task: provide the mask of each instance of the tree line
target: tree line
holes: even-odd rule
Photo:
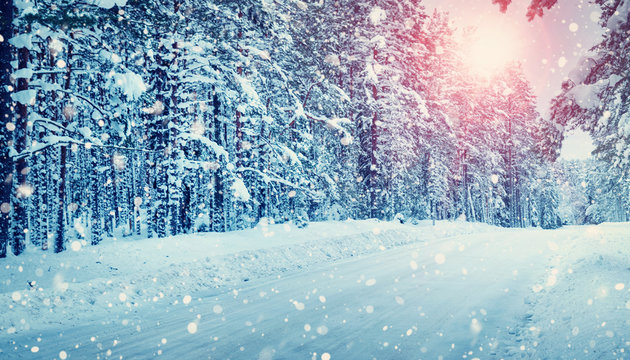
[[[467,69],[451,21],[442,13],[427,14],[419,1],[272,1],[44,0],[40,1],[2,0],[2,126],[0,133],[2,168],[0,234],[0,257],[23,252],[27,245],[62,252],[71,238],[97,244],[104,238],[127,236],[160,237],[200,231],[229,231],[251,227],[260,222],[291,222],[303,227],[310,221],[353,218],[463,219],[505,226],[559,227],[559,187],[552,164],[560,137],[556,125],[537,114],[534,94],[517,63],[486,79]]]

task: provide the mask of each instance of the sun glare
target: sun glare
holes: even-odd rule
[[[519,59],[520,55],[519,38],[515,31],[510,27],[503,24],[484,23],[477,26],[464,46],[464,61],[473,71],[482,75],[489,75],[501,69],[510,62]]]

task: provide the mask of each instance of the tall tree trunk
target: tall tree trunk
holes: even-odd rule
[[[11,106],[12,101],[7,86],[10,82],[10,75],[13,70],[11,66],[12,55],[11,48],[8,41],[12,35],[13,5],[11,0],[0,0],[0,34],[4,39],[0,44],[0,123],[8,123],[13,117]],[[11,138],[11,134],[6,126],[1,126],[0,129],[0,258],[6,257],[7,249],[10,239],[9,226],[12,207],[11,202],[11,182],[12,161],[9,157],[9,142]]]
[[[95,148],[90,149],[91,155],[92,174],[91,179],[91,244],[94,245],[98,244],[102,239],[103,228],[102,223],[102,215],[100,211],[101,206],[100,203],[100,197],[102,184],[102,178],[99,169],[98,150]]]
[[[155,208],[154,204],[156,200],[156,194],[155,183],[156,173],[155,152],[147,153],[143,161],[147,164],[145,170],[145,178],[146,180],[144,189],[146,214],[147,230],[147,238],[152,238],[156,230],[156,225],[157,223],[155,215]]]
[[[169,166],[167,171],[168,177],[168,200],[170,235],[178,235],[181,231],[180,215],[182,198],[183,175],[181,166],[182,152],[183,152],[182,145],[177,141],[178,135],[175,127],[169,128],[169,144],[170,148],[169,159]],[[177,74],[173,74],[169,85],[171,86],[169,116],[169,120],[173,125],[177,125],[179,113],[178,106],[178,81]],[[172,53],[173,57],[170,66],[184,66],[184,60],[178,60],[179,45],[175,41],[172,46]],[[175,9],[179,9],[179,3],[175,2]]]
[[[226,230],[225,223],[224,198],[223,194],[224,188],[223,183],[222,168],[218,168],[214,173],[212,178],[214,195],[213,199],[212,220],[212,229],[218,232],[222,232]],[[214,141],[220,145],[225,145],[224,138],[221,130],[225,128],[219,119],[221,103],[213,85],[213,115]],[[219,162],[218,157],[215,161]]]
[[[16,189],[12,228],[12,250],[15,255],[19,255],[24,251],[28,232],[28,214],[27,210],[28,202],[27,198],[30,196],[32,191],[27,183],[28,165],[27,158],[23,156],[17,162],[15,166],[15,173],[14,177]],[[28,104],[17,102],[17,114],[14,133],[14,141],[16,153],[21,153],[27,148],[28,144],[27,130],[28,128]],[[18,69],[26,69],[28,64],[30,55],[29,49],[23,47],[18,49]],[[26,91],[28,88],[28,79],[20,77],[17,81],[17,91]],[[27,32],[31,28],[27,26]]]
[[[377,184],[376,180],[377,174],[377,163],[376,156],[377,148],[378,114],[375,108],[370,128],[370,168],[369,172],[370,176],[369,183],[370,191],[370,217],[375,218],[380,218],[376,201]],[[376,103],[378,93],[376,85],[373,85],[373,99]]]
[[[515,206],[514,202],[515,198],[514,189],[514,178],[513,165],[512,132],[512,122],[510,117],[508,117],[508,172],[508,182],[509,210],[509,226],[514,228],[515,224],[515,220],[514,211]]]
[[[61,252],[65,250],[65,221],[64,217],[66,205],[65,197],[66,177],[67,146],[62,146],[60,150],[60,165],[59,186],[58,193],[59,205],[57,209],[57,234],[56,234],[54,251],[57,253]]]
[[[58,197],[59,199],[59,206],[57,210],[57,234],[56,234],[54,251],[57,253],[61,252],[65,250],[65,212],[67,207],[66,200],[66,188],[67,166],[67,146],[61,146],[60,151],[60,168]],[[66,73],[64,89],[69,90],[71,82],[71,61],[73,53],[73,44],[68,45],[66,68]],[[69,117],[63,116],[64,121],[62,126],[66,127],[71,119]]]

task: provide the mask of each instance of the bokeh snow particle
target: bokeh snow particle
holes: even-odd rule
[[[567,61],[566,57],[562,56],[558,59],[558,65],[561,69],[562,68],[567,64],[568,60]]]
[[[340,59],[338,55],[334,54],[329,54],[324,58],[324,62],[334,66],[340,66]]]
[[[22,184],[18,187],[17,192],[17,197],[20,198],[27,198],[34,194],[34,188],[29,184]]]
[[[11,210],[11,205],[9,203],[5,202],[0,205],[0,212],[3,212],[1,213],[6,214],[10,212]]]
[[[474,317],[471,321],[470,328],[471,332],[476,335],[480,333],[482,329],[482,326],[480,322],[475,318]]]
[[[187,331],[191,334],[193,334],[197,332],[197,324],[193,322],[190,322],[187,327]]]
[[[125,169],[126,165],[126,157],[118,153],[117,153],[113,155],[112,159],[112,163],[115,169],[120,171]]]
[[[80,242],[75,240],[71,244],[71,249],[76,252],[80,250],[82,246]]]
[[[373,7],[369,15],[370,22],[375,26],[380,25],[381,21],[386,19],[386,11],[379,7],[380,6],[376,6],[374,7]]]
[[[300,311],[304,310],[305,306],[304,303],[299,302],[297,301],[293,301],[293,304],[298,311]]]

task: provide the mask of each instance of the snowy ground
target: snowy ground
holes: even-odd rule
[[[503,230],[484,225],[457,222],[425,223],[415,226],[373,221],[356,221],[336,223],[316,223],[303,230],[277,224],[229,234],[201,234],[159,240],[109,241],[97,247],[74,245],[75,249],[55,256],[34,250],[23,256],[0,260],[0,358],[152,358],[275,359],[421,359],[493,358],[602,359],[629,358],[630,344],[630,224],[611,224],[555,230]]]

